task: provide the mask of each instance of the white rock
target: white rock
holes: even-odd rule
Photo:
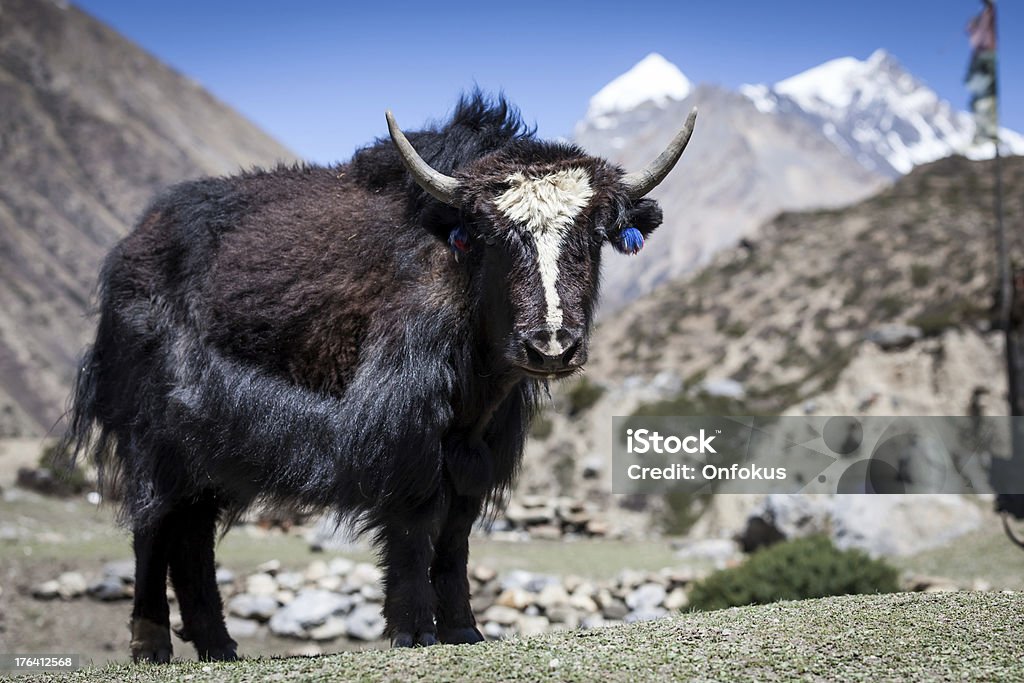
[[[737,399],[742,399],[745,395],[745,391],[743,385],[739,382],[730,378],[709,378],[702,381],[699,386],[699,390],[710,396]]]
[[[254,620],[237,618],[237,617],[228,616],[225,620],[226,627],[230,635],[234,638],[250,638],[257,635],[259,628],[259,623]]]
[[[318,588],[334,592],[339,592],[344,584],[344,579],[338,575],[328,574],[317,579],[315,583]]]
[[[580,617],[577,611],[572,608],[567,606],[560,605],[553,607],[546,611],[546,615],[552,624],[558,624],[570,629],[574,629],[578,627],[580,623]]]
[[[360,589],[359,594],[363,599],[369,602],[383,602],[385,596],[383,590],[379,584],[366,584]]]
[[[279,607],[276,597],[267,595],[243,593],[233,597],[228,601],[227,608],[229,613],[242,619],[251,620],[267,621],[276,613]]]
[[[272,576],[276,575],[281,569],[281,561],[276,559],[271,559],[257,566],[257,571],[259,572],[268,574]]]
[[[34,598],[46,600],[57,598],[60,594],[60,584],[55,580],[48,580],[37,585],[32,588],[32,594]]]
[[[87,583],[85,577],[81,574],[77,572],[65,572],[60,575],[57,580],[59,587],[58,591],[61,598],[66,599],[73,599],[81,596],[87,591]]]
[[[487,583],[492,580],[497,576],[497,572],[491,567],[484,565],[477,565],[471,570],[471,577],[481,583]]]
[[[534,594],[522,588],[509,588],[501,592],[495,601],[497,605],[515,608],[520,611],[535,603],[537,596]]]
[[[482,617],[484,621],[495,622],[504,626],[515,624],[521,616],[520,612],[514,608],[501,605],[493,605],[484,612]]]
[[[919,327],[900,324],[886,324],[875,328],[866,335],[867,340],[874,343],[884,350],[903,349],[922,338],[922,331]]]
[[[374,641],[383,638],[385,627],[385,622],[378,605],[364,604],[355,608],[346,620],[346,627],[348,635],[353,638],[364,641]]]
[[[677,611],[685,607],[689,604],[688,596],[685,590],[681,587],[677,587],[666,596],[663,602],[663,606],[668,610],[673,611]]]
[[[547,617],[541,616],[530,616],[522,615],[516,623],[517,631],[521,637],[527,637],[546,633],[550,628],[550,622]]]
[[[235,580],[235,574],[228,569],[222,567],[216,569],[216,581],[218,585],[222,586],[226,584],[232,584]]]
[[[382,578],[382,574],[380,569],[373,565],[365,562],[355,565],[347,577],[347,584],[353,586],[357,591],[366,585],[380,585]]]
[[[570,596],[569,605],[575,609],[588,613],[594,613],[598,611],[598,606],[594,599],[585,593],[578,590]]]
[[[88,586],[87,591],[90,597],[103,601],[111,601],[131,598],[133,594],[131,586],[126,584],[120,579],[114,576],[106,576]]]
[[[246,580],[246,593],[253,595],[274,596],[278,590],[278,587],[274,577],[266,573],[257,573],[249,576]]]
[[[565,589],[559,584],[551,584],[544,587],[537,596],[536,603],[546,610],[559,606],[564,606],[569,604],[569,596]]]
[[[631,589],[641,584],[646,581],[647,573],[627,568],[620,571],[617,577],[618,584],[624,588]]]
[[[629,594],[625,600],[628,607],[635,611],[653,608],[661,605],[666,596],[666,592],[665,587],[657,583],[647,583],[640,586]]]
[[[347,634],[348,630],[347,624],[349,618],[337,616],[331,616],[322,624],[309,630],[309,637],[314,640],[321,641],[333,640]]]
[[[315,582],[321,578],[329,574],[328,566],[323,560],[315,560],[309,565],[305,571],[305,579],[310,582]]]
[[[328,565],[328,571],[332,574],[338,576],[346,576],[354,567],[356,562],[344,557],[336,557],[331,559]]]
[[[278,587],[285,590],[296,591],[302,588],[305,582],[305,578],[303,574],[299,572],[289,571],[278,573],[275,577]]]
[[[484,623],[482,627],[482,633],[486,638],[494,640],[505,638],[508,633],[506,627],[496,622],[490,621]]]
[[[304,637],[307,630],[323,624],[330,616],[345,615],[352,607],[352,600],[347,596],[322,590],[308,589],[298,593],[293,601],[275,612],[269,623],[271,631],[277,635],[297,637]]]

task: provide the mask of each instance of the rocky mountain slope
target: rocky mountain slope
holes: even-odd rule
[[[755,243],[722,251],[702,270],[669,283],[603,322],[595,333],[586,378],[558,388],[545,430],[531,442],[524,492],[573,495],[608,505],[644,508],[642,502],[610,497],[611,416],[637,413],[684,415],[716,414],[927,415],[1006,414],[1000,332],[992,330],[994,275],[992,224],[993,163],[950,157],[916,169],[880,194],[847,209],[782,214],[765,225]],[[1003,159],[1006,188],[1006,223],[1012,231],[1024,221],[1024,157]],[[651,516],[632,518],[616,509],[615,518],[626,524],[644,524]],[[1013,245],[1016,260],[1024,259],[1024,242],[1016,229]]]
[[[59,418],[75,364],[92,324],[85,314],[102,257],[118,237],[124,234],[155,192],[171,183],[205,174],[219,174],[294,158],[291,153],[200,87],[73,6],[48,0],[0,0],[0,181],[0,436],[44,434]]]

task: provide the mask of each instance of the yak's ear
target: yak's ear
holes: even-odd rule
[[[656,201],[648,199],[642,199],[634,203],[633,207],[627,212],[625,221],[620,229],[610,240],[617,251],[627,254],[636,254],[641,250],[648,236],[662,223],[663,217],[662,211]]]
[[[633,207],[628,214],[629,218],[627,224],[638,229],[645,239],[663,222],[663,214],[661,208],[655,200],[649,199],[642,199],[634,203]]]

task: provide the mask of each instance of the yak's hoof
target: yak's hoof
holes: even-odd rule
[[[202,661],[237,661],[239,658],[237,654],[237,643],[231,639],[225,645],[210,647],[203,650],[197,650],[198,658]]]
[[[130,645],[133,663],[151,663],[162,664],[169,663],[172,655],[172,650],[169,626],[161,625],[144,618],[135,618],[131,623],[132,637]]]
[[[422,632],[418,634],[414,634],[409,632],[397,632],[392,638],[391,644],[393,648],[406,648],[420,646],[429,646],[437,644],[438,640],[434,633],[430,632]]]
[[[484,641],[484,637],[476,627],[466,627],[465,628],[443,629],[439,629],[438,633],[438,637],[441,643],[448,644],[473,644]]]

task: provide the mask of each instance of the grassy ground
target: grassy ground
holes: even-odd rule
[[[472,646],[444,646],[406,651],[353,652],[316,658],[256,659],[227,664],[180,663],[162,667],[117,666],[54,676],[51,680],[84,683],[113,680],[161,683],[169,681],[233,681],[237,682],[347,680],[372,681],[580,681],[703,680],[812,681],[835,680],[855,681],[1024,680],[1024,594],[976,593],[852,596],[680,615],[667,620],[591,631],[581,631]]]
[[[67,571],[79,571],[91,578],[100,572],[104,562],[132,558],[129,534],[115,525],[111,507],[90,505],[82,500],[54,500],[12,490],[0,500],[0,529],[18,528],[18,537],[0,538],[0,652],[73,652],[98,665],[125,660],[128,652],[130,600],[103,604],[86,598],[70,601],[41,602],[30,597],[31,586]],[[474,538],[471,560],[500,570],[515,569],[562,574],[574,573],[588,578],[607,579],[625,568],[654,570],[677,564],[667,541],[504,542]],[[314,553],[300,536],[275,533],[255,535],[243,527],[230,531],[217,546],[218,563],[242,576],[266,560],[277,559],[287,568],[303,568],[316,559],[328,560],[338,553]],[[283,655],[303,646],[301,641],[279,638],[262,631],[254,638],[239,638],[240,652],[248,654]],[[355,644],[342,639],[320,645],[326,653],[354,648]],[[373,560],[373,553],[367,547],[343,554],[354,560]],[[175,652],[192,657],[192,647],[174,638]]]

